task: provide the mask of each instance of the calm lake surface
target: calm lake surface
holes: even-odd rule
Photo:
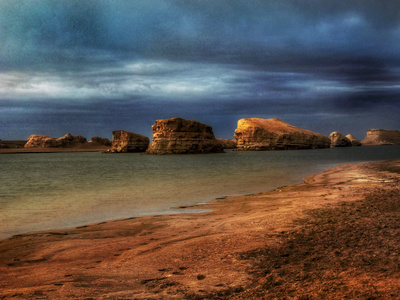
[[[230,152],[223,154],[155,156],[136,154],[68,153],[12,154],[0,155],[0,239],[32,231],[73,227],[108,220],[154,214],[168,214],[186,212],[175,207],[183,205],[203,203],[218,197],[259,192],[285,185],[300,183],[305,176],[321,172],[326,168],[339,164],[400,158],[400,146],[372,146],[313,150],[250,152]]]

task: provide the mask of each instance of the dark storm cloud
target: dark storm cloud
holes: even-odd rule
[[[396,68],[395,70],[396,65],[395,63],[391,64],[380,59],[377,59],[373,57],[358,57],[360,58],[350,59],[344,61],[340,64],[340,68],[336,68],[337,75],[353,85],[362,84],[380,83],[385,84],[395,84],[399,82],[400,78],[400,74]]]
[[[136,57],[178,58],[254,62],[283,61],[287,59],[292,62],[299,56],[306,55],[311,50],[325,50],[327,55],[340,51],[350,55],[355,48],[363,54],[381,52],[386,53],[395,53],[398,47],[393,35],[398,35],[400,5],[398,1],[218,1],[110,1],[92,0],[80,1],[76,0],[64,1],[26,1],[11,0],[0,3],[1,25],[1,41],[4,48],[1,54],[13,62],[45,62],[49,59],[55,62],[90,60],[114,60],[113,56]],[[318,57],[325,54],[310,52]],[[290,53],[291,57],[285,58]]]
[[[220,0],[216,1],[152,0],[135,1],[107,0],[2,0],[0,4],[0,109],[2,114],[7,113],[7,121],[2,120],[1,137],[14,126],[14,132],[47,129],[76,127],[97,129],[106,132],[133,124],[148,128],[156,118],[179,116],[217,124],[215,129],[226,137],[234,130],[235,122],[242,117],[280,117],[301,127],[302,122],[318,132],[321,122],[326,122],[325,134],[338,129],[338,124],[348,124],[347,118],[352,118],[361,124],[354,125],[360,132],[370,127],[361,117],[378,113],[384,115],[381,125],[398,127],[400,63],[400,1],[379,0],[324,1],[314,0],[291,1],[287,0]]]

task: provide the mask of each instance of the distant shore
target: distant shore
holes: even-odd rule
[[[0,154],[9,154],[30,153],[58,153],[79,152],[103,152],[109,149],[111,147],[104,146],[100,146],[97,145],[93,146],[80,147],[62,148],[0,148]]]
[[[306,177],[305,183],[256,194],[216,199],[209,204],[195,206],[214,210],[210,213],[150,216],[105,222],[70,229],[46,231],[19,235],[0,241],[0,297],[18,299],[60,298],[133,299],[202,299],[206,298],[253,299],[267,297],[356,298],[380,297],[387,298],[400,293],[399,275],[400,252],[398,220],[400,216],[399,190],[400,174],[400,159],[390,161],[345,165],[332,168],[323,173]]]
[[[111,148],[110,146],[106,146],[95,143],[84,143],[70,147],[45,147],[26,148],[24,147],[27,141],[23,140],[0,140],[0,144],[4,147],[0,147],[0,154],[8,154],[31,153],[56,153],[79,152],[103,152]]]

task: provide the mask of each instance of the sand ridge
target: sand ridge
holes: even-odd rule
[[[339,224],[357,217],[357,209],[364,211],[363,201],[379,201],[382,195],[387,199],[399,199],[400,159],[388,162],[354,164],[330,168],[326,172],[307,177],[305,183],[256,194],[216,199],[209,204],[195,207],[213,210],[209,213],[150,216],[105,222],[69,229],[24,234],[0,241],[0,298],[25,299],[90,299],[222,299],[226,298],[247,299],[269,299],[286,297],[333,298],[350,297],[358,291],[367,291],[371,295],[389,296],[398,291],[400,272],[385,266],[388,270],[375,278],[373,273],[365,273],[347,257],[340,276],[326,286],[314,278],[316,274],[324,279],[330,271],[329,265],[322,272],[318,265],[313,266],[318,273],[307,267],[308,259],[324,256],[305,242],[312,242],[311,238],[299,238],[307,235],[307,229],[317,233],[316,212],[322,210]],[[293,282],[288,275],[301,265],[302,278]],[[300,259],[290,247],[309,248]],[[344,203],[356,203],[343,210],[336,211]],[[345,245],[340,245],[342,253],[350,254]],[[391,221],[398,223],[396,214]],[[376,248],[376,256],[382,250]],[[354,210],[355,215],[347,215]]]

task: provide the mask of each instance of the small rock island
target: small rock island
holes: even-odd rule
[[[93,136],[89,142],[89,144],[95,144],[99,145],[108,146],[108,147],[112,145],[111,141],[110,140],[106,138],[102,138],[97,136]]]
[[[354,146],[362,146],[361,142],[355,137],[353,135],[349,134],[347,134],[346,137],[347,138],[349,139],[353,147]]]
[[[349,138],[348,138],[342,134],[336,131],[335,131],[331,133],[329,137],[331,141],[331,147],[351,147],[352,145],[352,143]]]
[[[111,152],[116,153],[125,153],[145,152],[148,147],[150,142],[148,137],[135,133],[127,131],[122,130],[112,131],[113,135],[113,138]]]

